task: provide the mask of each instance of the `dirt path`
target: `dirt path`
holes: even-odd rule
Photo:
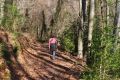
[[[56,59],[54,60],[51,59],[51,55],[49,53],[48,48],[46,43],[42,44],[39,43],[35,41],[28,39],[25,37],[21,37],[19,40],[21,47],[22,52],[20,53],[19,54],[18,58],[16,58],[16,65],[14,66],[8,65],[11,72],[11,75],[14,76],[10,79],[17,80],[79,80],[80,72],[84,67],[80,65],[75,65],[77,62],[76,58],[73,57],[69,55],[67,55],[62,52],[58,51],[57,54]]]

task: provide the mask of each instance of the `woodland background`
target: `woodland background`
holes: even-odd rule
[[[61,46],[60,50],[68,52],[71,56],[76,56],[84,61],[87,67],[87,69],[80,74],[84,80],[119,80],[120,78],[120,0],[0,0],[0,29],[10,33],[14,36],[14,40],[12,41],[16,42],[16,39],[19,39],[20,35],[28,34],[26,35],[30,37],[30,38],[34,38],[35,40],[40,42],[41,44],[44,43],[48,42],[48,40],[51,34],[55,34],[56,35]],[[18,44],[15,43],[14,46],[15,47],[19,48]],[[3,55],[5,55],[6,54],[1,52],[1,60]],[[1,41],[1,46],[3,46],[3,42],[5,42],[4,39],[2,43]],[[2,32],[1,34],[0,36],[2,36]]]

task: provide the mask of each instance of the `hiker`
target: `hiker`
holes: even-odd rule
[[[53,34],[49,40],[49,50],[52,55],[52,59],[55,59],[56,52],[57,46],[57,39]]]

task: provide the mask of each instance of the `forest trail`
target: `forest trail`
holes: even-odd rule
[[[57,55],[55,60],[53,60],[51,59],[51,55],[49,54],[48,45],[49,44],[45,43],[42,44],[34,40],[24,36],[20,36],[18,40],[20,44],[21,48],[21,52],[20,52],[18,57],[16,58],[15,59],[15,64],[13,65],[8,64],[8,67],[11,73],[12,78],[10,79],[15,80],[79,80],[80,73],[84,68],[81,64],[77,65],[77,61],[78,61],[75,57],[71,56],[70,55],[60,51],[57,51]],[[79,62],[81,62],[80,59]]]

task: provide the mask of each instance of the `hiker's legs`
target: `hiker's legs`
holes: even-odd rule
[[[55,59],[56,51],[56,44],[51,44],[50,47],[50,49],[52,53],[52,59]]]
[[[56,51],[53,51],[53,56],[52,54],[53,59],[55,59]]]

